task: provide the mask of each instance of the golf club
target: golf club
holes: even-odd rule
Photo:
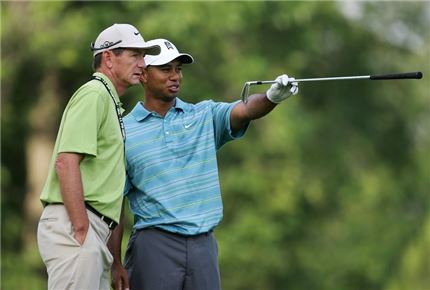
[[[343,80],[355,80],[359,79],[374,80],[383,80],[406,79],[421,79],[423,76],[422,72],[410,72],[406,73],[385,74],[381,75],[372,75],[352,76],[334,77],[314,78],[296,79],[293,81],[298,82],[324,81]],[[250,86],[254,85],[271,84],[275,83],[277,80],[271,80],[267,81],[249,81],[245,82],[244,86],[241,93],[241,97],[242,101],[246,103],[249,95]]]

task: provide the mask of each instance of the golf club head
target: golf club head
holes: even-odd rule
[[[244,103],[247,103],[251,82],[245,82],[245,83],[242,90],[241,94],[241,98]]]

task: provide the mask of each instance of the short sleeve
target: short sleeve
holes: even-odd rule
[[[248,126],[245,127],[234,134],[231,129],[230,116],[231,112],[234,107],[239,101],[232,103],[215,102],[211,102],[214,125],[215,133],[216,148],[218,149],[227,142],[241,137],[244,135]]]
[[[97,146],[98,132],[102,122],[105,103],[102,95],[94,91],[86,91],[84,90],[76,93],[70,101],[67,107],[62,121],[63,123],[61,132],[58,152],[70,152],[79,153],[97,156]]]

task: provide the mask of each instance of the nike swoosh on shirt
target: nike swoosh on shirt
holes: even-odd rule
[[[141,33],[137,32],[134,32],[134,35],[139,35]]]
[[[187,124],[189,125],[184,125],[185,129],[186,129],[190,128],[192,124]]]

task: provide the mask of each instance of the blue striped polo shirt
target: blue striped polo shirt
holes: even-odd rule
[[[246,127],[237,133],[233,134],[230,128],[230,113],[236,103],[228,103],[205,101],[195,104],[186,103],[176,97],[176,105],[169,110],[164,118],[155,112],[151,112],[145,109],[141,101],[133,109],[124,119],[127,139],[125,145],[128,175],[126,188],[124,193],[128,198],[134,217],[134,229],[140,229],[148,227],[157,227],[172,232],[187,235],[194,235],[207,232],[217,226],[222,219],[223,211],[217,165],[216,152],[221,146],[227,142],[240,137],[245,133]]]

